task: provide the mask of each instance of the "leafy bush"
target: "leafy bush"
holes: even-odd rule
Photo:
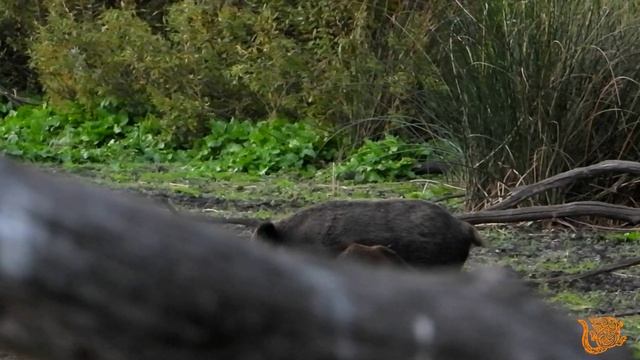
[[[58,106],[72,100],[89,109],[97,107],[104,101],[120,104],[125,111],[134,114],[144,114],[149,110],[150,96],[147,90],[148,73],[143,66],[145,62],[155,58],[155,54],[162,53],[164,44],[160,38],[152,34],[149,26],[131,11],[119,10],[108,10],[101,14],[97,20],[90,19],[83,21],[61,10],[50,14],[47,24],[39,31],[32,47],[32,63],[38,71],[42,82],[52,103]]]
[[[90,113],[79,107],[71,107],[62,112],[54,112],[51,108],[44,106],[22,106],[5,117],[0,126],[0,147],[5,153],[34,161],[82,163],[80,162],[105,162],[116,160],[134,159],[141,156],[149,158],[149,154],[153,152],[155,160],[170,158],[170,154],[164,152],[164,144],[157,130],[149,125],[155,121],[150,117],[140,121],[134,125],[128,115],[122,112],[115,113],[101,107]]]
[[[264,121],[254,124],[248,121],[212,121],[210,134],[199,141],[194,148],[182,152],[168,145],[168,140],[163,134],[160,122],[152,116],[134,120],[124,112],[115,110],[106,103],[91,112],[81,106],[69,106],[63,111],[55,111],[46,106],[23,106],[9,113],[0,124],[0,149],[8,154],[35,161],[77,163],[90,162],[103,163],[115,161],[191,162],[192,167],[205,167],[213,171],[240,172],[263,174],[273,173],[282,170],[296,171],[313,170],[315,166],[331,159],[333,155],[331,146],[325,146],[326,134],[303,122],[291,123],[281,120]]]
[[[47,106],[22,106],[16,110],[9,110],[9,114],[0,123],[0,150],[8,154],[34,161],[74,163],[114,163],[136,161],[165,162],[178,162],[198,171],[229,172],[243,172],[262,175],[285,171],[300,173],[309,173],[335,160],[337,155],[336,144],[328,137],[328,133],[303,122],[292,123],[281,119],[256,122],[231,120],[227,121],[215,120],[210,122],[210,133],[198,141],[192,149],[180,150],[170,146],[168,139],[163,135],[161,122],[153,116],[135,119],[106,102],[91,112],[81,105],[68,106],[63,110],[55,111]],[[417,161],[435,157],[443,157],[442,151],[443,145],[435,143],[411,145],[394,136],[389,136],[379,141],[367,141],[353,153],[349,160],[338,166],[338,175],[342,177],[351,176],[357,182],[376,182],[415,177],[411,169]]]
[[[337,175],[342,178],[347,179],[352,179],[356,182],[380,182],[398,179],[407,179],[416,178],[412,170],[417,161],[424,160],[434,155],[433,147],[427,144],[416,145],[406,143],[397,137],[393,136],[386,136],[383,140],[377,141],[365,140],[364,144],[353,153],[347,161],[337,167]]]
[[[216,171],[243,172],[265,174],[272,173],[282,170],[310,170],[321,161],[330,159],[331,153],[328,148],[322,149],[327,135],[302,122],[296,123],[289,123],[283,120],[262,121],[254,125],[249,122],[241,122],[233,120],[229,122],[215,121],[211,124],[211,133],[205,137],[196,149],[196,159],[210,161],[209,165]]]
[[[125,2],[125,8],[112,8],[110,2],[98,1],[71,2],[73,6],[52,0],[48,3],[48,18],[38,30],[31,47],[32,62],[49,97],[56,103],[75,101],[87,106],[95,106],[105,99],[118,103],[130,114],[143,114],[150,110],[161,116],[168,134],[173,134],[177,143],[187,144],[208,132],[208,119],[285,117],[296,119],[307,118],[334,125],[353,125],[354,132],[366,135],[384,130],[386,116],[420,117],[425,115],[417,105],[422,91],[447,92],[440,82],[434,81],[435,67],[422,53],[428,27],[432,26],[430,5],[418,2],[384,2],[362,3],[345,0],[309,2],[278,2],[262,0],[247,2],[205,2],[193,0],[144,3],[133,9],[132,2]],[[161,30],[146,6],[166,14],[166,27]]]
[[[59,118],[52,116],[50,109],[29,106],[25,106],[20,108],[18,112],[11,112],[0,124],[0,132],[2,135],[2,140],[0,144],[5,152],[11,155],[23,157],[32,160],[49,160],[52,156],[52,152],[49,146],[47,137],[60,132],[60,123]]]

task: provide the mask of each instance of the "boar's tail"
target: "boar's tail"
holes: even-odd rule
[[[467,227],[473,244],[480,247],[489,247],[489,245],[486,239],[480,235],[480,234],[474,226],[466,222],[463,222]]]

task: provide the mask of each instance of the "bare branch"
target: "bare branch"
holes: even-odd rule
[[[633,266],[640,265],[640,257],[634,257],[632,258],[625,259],[614,264],[607,265],[593,270],[578,274],[566,275],[545,279],[539,279],[535,282],[540,282],[549,283],[565,281],[573,281],[606,273]]]
[[[616,172],[630,173],[640,175],[640,162],[616,160],[608,160],[593,165],[574,169],[564,172],[543,180],[534,184],[522,186],[517,188],[512,191],[511,195],[501,202],[490,207],[486,210],[499,210],[511,208],[530,197],[553,188],[561,187],[580,179],[587,178],[607,173]]]
[[[16,95],[18,94],[12,93],[5,88],[1,86],[0,87],[0,95],[5,97],[10,101],[15,104],[18,105],[26,104],[37,105],[41,104],[41,102],[36,100],[24,97],[23,97]]]
[[[631,309],[633,310],[628,310],[614,313],[610,316],[619,317],[624,317],[640,315],[640,309]]]

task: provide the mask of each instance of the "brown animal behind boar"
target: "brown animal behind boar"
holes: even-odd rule
[[[384,246],[380,245],[368,246],[355,243],[350,245],[336,257],[340,260],[353,260],[379,265],[407,265],[405,261],[394,251]]]
[[[418,267],[443,266],[462,266],[468,257],[471,245],[484,246],[486,245],[473,226],[456,218],[441,206],[430,202],[418,200],[393,199],[393,200],[359,201],[331,201],[306,208],[289,217],[275,223],[265,222],[256,229],[254,237],[271,243],[325,252],[336,256],[351,244],[360,244],[370,246],[380,245],[388,247],[408,264]]]

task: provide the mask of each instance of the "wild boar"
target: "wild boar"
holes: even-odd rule
[[[352,201],[330,201],[309,207],[275,223],[268,221],[260,224],[254,233],[253,237],[275,244],[303,248],[336,256],[351,244],[359,244],[369,246],[382,245],[393,251],[408,264],[419,267],[444,266],[461,267],[466,260],[472,245],[486,246],[485,242],[472,225],[458,219],[441,206],[427,201],[399,199],[384,200]]]

